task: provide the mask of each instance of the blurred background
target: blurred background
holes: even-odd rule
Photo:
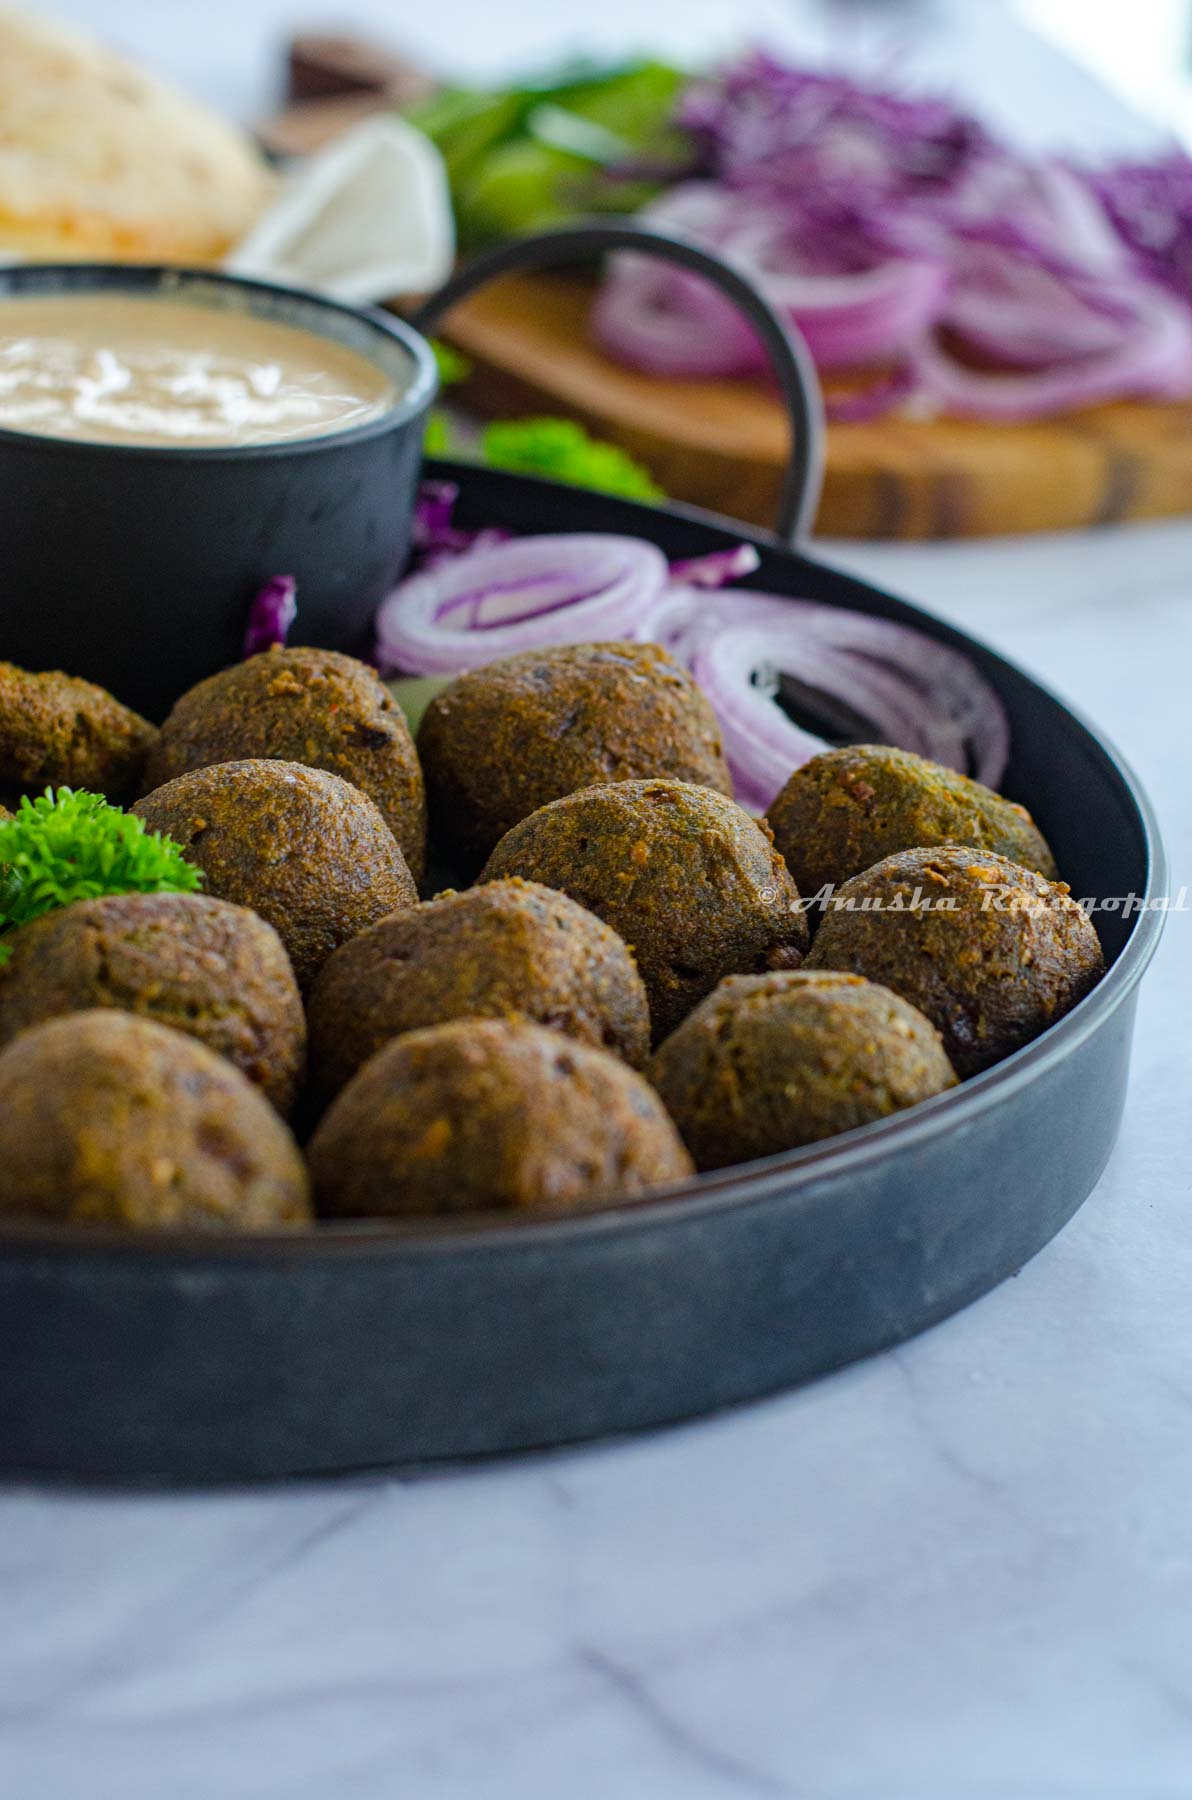
[[[1025,19],[1048,39],[1063,47],[1079,62],[1095,71],[1111,89],[1158,122],[1169,124],[1186,144],[1192,136],[1192,3],[1188,0],[1141,0],[1127,7],[1110,0],[1020,0],[1020,10]]]
[[[806,337],[827,393],[829,432],[820,535],[922,538],[1020,533],[1186,513],[1192,482],[1192,0],[651,0],[396,3],[322,0],[55,0],[47,16],[84,28],[250,132],[297,183],[306,159],[382,115],[395,123],[383,154],[361,153],[235,249],[235,270],[328,289],[348,301],[392,301],[439,285],[451,256],[593,212],[624,213],[694,237],[746,271]],[[697,502],[758,524],[770,522],[791,438],[754,337],[686,277],[646,278],[623,263],[583,286],[553,276],[469,303],[450,322],[458,416],[569,419],[640,464],[626,491]],[[558,436],[506,441],[505,463],[564,478],[597,465]],[[103,157],[94,145],[79,193],[102,211]],[[382,223],[392,252],[370,287],[366,265]],[[440,454],[468,445],[442,416],[430,443]]]
[[[574,51],[621,54],[637,49],[682,60],[702,60],[756,41],[800,53],[878,61],[894,56],[926,77],[955,82],[967,96],[1043,140],[1055,134],[1047,83],[1056,83],[1059,102],[1099,85],[1121,103],[1115,127],[1107,115],[1086,125],[1101,140],[1110,129],[1127,139],[1140,133],[1132,109],[1188,138],[1192,135],[1192,0],[925,0],[653,0],[647,8],[628,0],[601,0],[601,5],[528,0],[504,8],[483,0],[444,0],[432,7],[378,0],[302,5],[286,0],[124,0],[117,9],[101,0],[57,0],[47,11],[93,28],[214,103],[250,120],[278,90],[280,48],[296,28],[362,32],[383,38],[457,76],[485,79]],[[1026,26],[1037,39],[1027,50]]]

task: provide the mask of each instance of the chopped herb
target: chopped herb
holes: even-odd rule
[[[40,916],[78,900],[130,892],[194,892],[201,886],[201,872],[185,860],[180,848],[168,838],[149,832],[141,818],[108,803],[102,796],[63,787],[33,799],[23,798],[14,819],[0,822],[0,934],[13,930]],[[9,949],[0,936],[0,965],[8,959]]]
[[[440,383],[445,387],[455,385],[467,379],[471,371],[471,364],[464,355],[442,340],[434,339],[430,344],[437,365]]]
[[[649,472],[618,446],[592,438],[580,425],[570,420],[545,417],[493,422],[484,429],[481,440],[483,460],[490,466],[536,475],[620,496],[650,501],[664,497]]]
[[[427,456],[449,458],[457,454],[450,420],[442,411],[434,410],[429,416],[424,437],[424,451]]]

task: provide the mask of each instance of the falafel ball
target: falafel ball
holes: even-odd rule
[[[906,751],[884,745],[851,745],[820,754],[795,771],[767,812],[776,843],[802,893],[808,898],[829,883],[837,886],[886,857],[908,849],[952,843],[998,854],[1053,881],[1058,874],[1053,854],[1026,809],[962,774]]]
[[[520,1018],[556,1029],[580,1042],[611,1051],[638,1067],[648,1054],[650,1025],[645,989],[627,948],[612,929],[564,895],[533,883],[510,879],[438,898],[380,921],[343,946],[325,965],[310,995],[311,1071],[316,1096],[325,1104],[386,1042],[409,1031],[464,1017]]]
[[[0,797],[9,802],[62,785],[99,792],[115,803],[123,803],[139,794],[146,760],[156,739],[156,728],[100,687],[60,672],[32,673],[0,661]]]
[[[1002,857],[946,846],[911,850],[887,858],[844,884],[821,922],[806,967],[849,971],[889,987],[919,1009],[938,1029],[955,1070],[963,1077],[982,1071],[1031,1041],[1083,999],[1104,973],[1102,949],[1090,918],[1063,883],[1055,883]]]
[[[547,803],[581,788],[649,777],[667,777],[706,786],[731,797],[733,789],[714,712],[688,674],[656,643],[612,642],[542,649],[520,654],[460,676],[429,705],[418,733],[418,747],[426,776],[434,838],[445,857],[472,875],[508,830]]]
[[[631,1196],[692,1174],[691,1161],[654,1090],[622,1061],[538,1025],[483,1019],[451,1022],[398,1037],[370,1060],[335,1101],[312,1140],[308,1154],[319,1210],[332,1215],[398,1215],[530,1208],[573,1209],[614,1196]]]
[[[0,1048],[29,1027],[61,1015],[106,1007],[119,1008],[181,1031],[228,1059],[286,1115],[293,1107],[304,1073],[306,1026],[300,994],[285,950],[274,928],[249,909],[196,893],[127,893],[76,902],[25,925],[10,938],[11,956],[0,977]]]
[[[881,986],[848,974],[799,970],[726,978],[664,1042],[647,1070],[701,1172],[721,1168],[809,1144],[887,1116],[957,1085],[936,1028],[913,1006]]]
[[[286,1126],[262,1095],[230,1063],[196,1040],[152,1021],[107,1008],[58,1018],[25,1031],[0,1052],[0,1213],[144,1229],[249,1230],[302,1225],[310,1218],[308,1180],[301,1156]]]
[[[343,777],[374,801],[396,839],[416,880],[423,879],[426,849],[426,801],[420,765],[404,715],[374,670],[352,657],[329,650],[297,647],[271,649],[211,676],[182,696],[166,719],[146,770],[143,792],[153,790],[194,769],[224,762],[268,759],[304,764]]]
[[[417,903],[417,890],[399,847],[372,800],[339,776],[297,764],[266,759],[207,766],[179,777],[139,801],[133,809],[151,829],[169,835],[206,877],[208,890],[217,897],[250,908],[273,925],[284,944],[300,986],[305,989],[334,950],[385,914]]]
[[[797,966],[808,943],[808,926],[796,887],[772,843],[769,828],[724,796],[707,788],[677,781],[649,780],[586,788],[545,806],[508,832],[490,858],[481,880],[516,875],[565,892],[612,927],[632,951],[648,992],[655,1043],[664,1038],[725,975]]]

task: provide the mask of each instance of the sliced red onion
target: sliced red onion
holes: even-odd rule
[[[678,117],[697,144],[699,179],[681,181],[646,208],[646,217],[707,244],[753,281],[780,314],[799,326],[820,370],[881,370],[879,377],[829,398],[830,418],[869,419],[906,400],[915,407],[1002,420],[1036,417],[1116,398],[1185,397],[1192,387],[1192,159],[1178,151],[1147,164],[1083,172],[1054,159],[1029,160],[993,140],[979,124],[941,101],[906,97],[829,72],[789,67],[754,54],[687,88]],[[723,296],[693,275],[628,255],[612,259],[591,318],[596,337],[612,355],[649,373],[688,377],[755,376],[766,370],[759,342]]]
[[[1101,202],[1086,182],[1054,158],[1030,162],[1003,151],[972,162],[965,176],[943,199],[940,210],[944,227],[955,245],[982,240],[1014,253],[1060,278],[1073,274],[1116,277],[1130,273],[1130,259]]]
[[[626,253],[610,259],[609,272],[595,303],[591,321],[598,340],[628,364],[661,374],[701,376],[763,372],[768,364],[759,339],[737,308],[709,282],[662,260]],[[739,207],[734,215],[726,203],[726,191],[716,182],[685,182],[667,192],[641,213],[642,221],[682,233],[719,251],[753,278],[759,253],[758,232]]]
[[[771,679],[775,632],[746,626],[708,634],[694,652],[689,670],[716,713],[738,803],[757,814],[765,811],[796,768],[828,747],[826,742],[799,728],[777,704],[777,682]],[[780,653],[785,661],[793,655],[789,632],[782,638]]]
[[[407,578],[383,602],[377,618],[378,649],[383,662],[410,674],[449,675],[525,650],[558,644],[638,637],[638,623],[666,584],[668,569],[662,551],[642,540],[611,535],[577,534],[527,538],[473,551]]]
[[[776,310],[798,326],[820,368],[854,367],[893,357],[937,317],[949,279],[943,264],[923,258],[861,256],[855,268],[822,270],[808,267],[785,220],[774,209],[734,190],[708,183],[693,183],[677,189],[645,209],[642,217],[652,224],[684,231],[715,248],[759,286]],[[696,376],[761,372],[767,364],[754,332],[727,299],[700,277],[629,254],[614,259],[591,316],[596,339],[623,361],[653,373]]]
[[[1089,183],[1055,159],[1033,165],[1033,173],[1043,199],[1051,248],[1064,256],[1076,267],[1113,276],[1126,274],[1129,264],[1128,253],[1104,206]]]
[[[640,540],[600,535],[563,535],[513,540],[494,549],[475,549],[407,579],[385,600],[378,618],[378,653],[383,664],[414,675],[452,675],[523,650],[618,638],[660,642],[694,677],[717,713],[738,795],[743,804],[764,811],[794,769],[825,746],[823,740],[798,727],[778,702],[783,676],[865,721],[868,735],[976,775],[992,787],[1000,780],[1008,754],[1008,726],[1000,701],[966,656],[908,626],[817,602],[722,586],[757,567],[752,545],[668,565],[660,550]]]
[[[802,275],[772,267],[768,284],[770,298],[799,327],[817,364],[824,370],[849,369],[892,359],[938,315],[950,280],[946,268],[930,261],[897,258],[858,272],[833,276]]]
[[[958,769],[996,788],[1009,758],[1009,726],[1000,701],[966,656],[908,626],[820,603],[747,591],[698,596],[677,588],[661,598],[647,622],[647,631],[692,671],[720,718],[730,767],[753,800],[774,783],[761,805],[764,810],[794,768],[815,750],[799,750],[795,727],[773,699],[777,678],[784,675],[841,702],[868,721],[875,741],[889,742]]]
[[[904,364],[882,373],[860,386],[831,390],[825,394],[825,411],[829,420],[839,423],[858,423],[872,420],[884,415],[914,392],[914,379],[909,367]]]
[[[761,373],[765,363],[755,336],[738,314],[735,324],[725,329],[725,321],[695,316],[687,294],[638,259],[616,259],[593,304],[590,322],[596,341],[613,356],[629,366],[656,375],[699,378]]]
[[[1079,357],[1115,354],[1122,346],[1126,333],[1137,323],[1134,297],[1111,313],[1105,304],[1103,287],[1061,280],[1052,272],[995,247],[976,243],[966,246],[959,260],[955,284],[939,319],[954,336],[989,359],[1010,367],[1045,367]]]
[[[1028,372],[975,370],[956,359],[933,332],[909,353],[918,388],[928,403],[952,414],[1013,422],[1048,416],[1123,397],[1177,398],[1192,388],[1192,313],[1158,288],[1139,285],[1135,291],[1135,323],[1115,347],[1099,354],[1073,358]]]
[[[987,785],[997,787],[1010,756],[1009,724],[1000,700],[966,655],[908,626],[841,609],[829,609],[835,617],[823,627],[832,640],[854,660],[867,659],[885,666],[919,689],[933,731],[943,734],[951,731],[967,748],[975,776]],[[926,749],[923,754],[963,770],[966,761]]]
[[[245,659],[276,647],[284,647],[297,616],[296,581],[291,575],[272,577],[258,592],[251,606],[244,640],[243,655]]]

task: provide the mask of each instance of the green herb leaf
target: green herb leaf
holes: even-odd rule
[[[445,89],[407,109],[406,116],[432,138],[444,156],[462,245],[467,246],[536,229],[582,213],[635,211],[659,190],[660,180],[633,178],[625,172],[639,159],[653,169],[673,170],[675,179],[693,166],[693,145],[672,123],[676,102],[689,78],[670,64],[636,59],[612,65],[570,60],[504,89]]]
[[[433,339],[430,344],[438,369],[440,382],[444,387],[457,384],[467,379],[471,372],[471,364],[465,356],[450,345],[438,339]]]
[[[424,454],[431,457],[450,458],[456,453],[455,437],[450,420],[446,414],[438,410],[433,410],[429,416],[424,436]]]
[[[484,429],[481,441],[483,459],[491,466],[536,475],[629,498],[652,501],[665,496],[648,471],[617,445],[594,439],[575,421],[547,417],[493,422]]]
[[[195,892],[203,882],[201,872],[185,860],[179,846],[161,834],[149,833],[143,821],[95,794],[62,788],[33,799],[23,798],[14,819],[0,822],[0,933],[6,933],[46,913],[82,899],[129,892]],[[0,964],[7,960],[8,948],[0,941]]]

